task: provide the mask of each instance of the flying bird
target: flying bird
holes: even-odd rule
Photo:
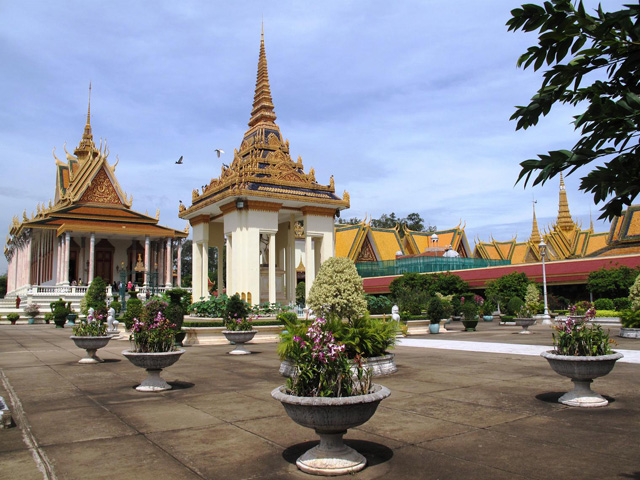
[[[226,153],[221,149],[215,149],[216,154],[217,152],[217,157],[220,158],[221,154],[222,154]]]
[[[182,156],[174,163],[177,164],[183,164],[183,156]]]

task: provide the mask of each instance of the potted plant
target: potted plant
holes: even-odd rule
[[[18,320],[19,320],[20,316],[18,313],[13,312],[8,314],[7,315],[7,319],[12,323],[10,324],[15,325]]]
[[[44,314],[44,318],[45,324],[50,324],[50,323],[54,318],[54,317],[53,313],[49,312],[48,312]]]
[[[164,391],[172,388],[160,375],[161,371],[177,362],[185,350],[175,348],[174,344],[175,338],[175,325],[169,322],[162,313],[158,312],[157,316],[149,321],[141,321],[134,319],[130,337],[132,348],[121,353],[134,365],[146,369],[147,376],[140,385],[135,388],[139,391],[148,392]]]
[[[640,309],[636,310],[627,309],[620,312],[620,315],[622,327],[619,334],[620,337],[629,338],[640,338]]]
[[[527,329],[536,323],[534,316],[539,306],[538,301],[538,295],[537,286],[533,284],[529,284],[527,287],[527,293],[525,297],[525,302],[520,309],[517,316],[514,319],[516,326],[520,326],[522,329],[518,334],[529,334],[533,333]]]
[[[462,322],[464,327],[465,327],[465,331],[475,331],[478,323],[478,319],[477,315],[478,307],[476,303],[471,299],[462,302],[462,312],[463,318]]]
[[[586,301],[581,301],[569,307],[569,313],[568,317],[576,321],[587,321],[592,320],[595,316],[596,312],[594,306],[590,302]]]
[[[69,308],[66,307],[67,303],[61,298],[58,299],[60,300],[50,303],[50,307],[54,317],[54,322],[57,328],[64,328],[64,325],[67,319],[67,316],[70,312]]]
[[[397,372],[397,367],[395,363],[395,355],[389,352],[395,345],[399,329],[398,322],[391,320],[371,318],[367,312],[364,316],[353,318],[345,322],[335,318],[331,323],[331,328],[337,341],[345,344],[345,353],[354,366],[361,363],[372,376],[382,376]]]
[[[623,357],[622,353],[614,352],[610,347],[614,343],[600,325],[586,323],[569,318],[564,325],[554,326],[553,340],[554,350],[540,353],[542,357],[546,358],[553,370],[558,374],[569,377],[574,384],[574,389],[561,396],[558,401],[566,405],[582,407],[595,407],[606,406],[609,402],[604,398],[591,390],[590,385],[594,379],[608,374],[613,368],[617,360]]]
[[[222,332],[226,339],[236,345],[235,349],[227,353],[234,355],[240,355],[252,353],[244,348],[244,344],[252,339],[258,331],[253,329],[252,318],[249,318],[249,305],[236,294],[228,298],[224,316],[224,320],[225,328]]]
[[[101,315],[94,316],[90,314],[86,320],[82,320],[79,324],[73,326],[73,335],[70,337],[79,348],[86,350],[87,356],[78,361],[82,364],[92,364],[105,362],[96,355],[97,350],[107,345],[109,341],[112,337],[106,333],[107,327]]]
[[[74,310],[71,305],[71,301],[67,303],[67,308],[69,312],[66,317],[67,321],[67,325],[74,325],[78,315],[77,314]]]
[[[429,301],[427,305],[427,315],[430,320],[429,330],[431,334],[438,334],[440,330],[440,321],[446,314],[445,308],[441,299],[435,296],[433,296]]]
[[[366,466],[366,458],[343,443],[342,437],[348,429],[365,423],[375,412],[380,402],[391,394],[386,387],[370,383],[370,378],[361,365],[353,375],[351,363],[345,354],[345,346],[335,340],[331,331],[326,329],[327,322],[320,317],[311,324],[303,335],[295,338],[296,346],[290,354],[296,365],[294,376],[288,379],[286,384],[276,388],[271,392],[272,397],[281,402],[290,418],[300,425],[314,429],[320,438],[320,444],[312,448],[297,459],[296,464],[303,472],[319,475],[340,475],[357,472]]]
[[[166,316],[175,326],[176,334],[175,338],[176,346],[182,346],[182,343],[187,333],[182,331],[182,327],[184,320],[184,316],[186,309],[183,303],[190,304],[190,294],[187,290],[176,288],[165,292],[169,299],[169,303],[165,311]]]
[[[39,305],[35,303],[29,303],[24,307],[24,311],[29,318],[28,323],[30,324],[34,324],[35,322],[35,318],[40,312]]]

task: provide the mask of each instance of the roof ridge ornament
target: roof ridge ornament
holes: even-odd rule
[[[253,107],[251,114],[251,118],[248,124],[251,128],[261,123],[268,123],[275,124],[276,116],[270,89],[267,64],[264,41],[264,29],[262,28],[256,84]]]

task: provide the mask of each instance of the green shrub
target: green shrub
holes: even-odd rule
[[[370,314],[374,315],[379,314],[390,314],[391,312],[392,304],[390,300],[387,296],[383,295],[378,296],[370,295],[364,295],[367,302],[367,308]]]
[[[358,355],[369,358],[382,356],[396,344],[396,336],[399,332],[398,323],[392,320],[372,319],[367,313],[363,316],[352,320],[342,326],[343,328],[333,333],[336,340],[344,343],[346,353],[348,358],[353,359]]]
[[[212,320],[208,321],[183,321],[183,328],[206,327],[225,327],[224,321],[220,320]],[[275,320],[255,320],[251,322],[251,325],[256,326],[269,326],[282,325],[282,322]]]
[[[187,311],[193,315],[198,317],[217,318],[223,318],[228,299],[227,294],[221,294],[218,296],[212,296],[206,301],[202,299],[198,302],[192,304],[188,307]]]
[[[524,305],[524,301],[520,298],[515,296],[510,298],[505,307],[506,313],[510,315],[518,315],[520,311]]]
[[[447,312],[444,305],[444,301],[434,295],[429,301],[427,307],[427,315],[430,320],[430,324],[439,324],[440,322],[445,316]]]
[[[640,328],[640,310],[635,310],[627,309],[620,312],[621,323],[624,328]]]
[[[87,312],[90,307],[94,309],[96,315],[106,315],[107,311],[106,302],[106,293],[107,283],[100,277],[95,277],[88,288],[85,294]]]
[[[7,315],[7,319],[12,322],[19,320],[20,316],[18,313],[13,312],[8,314]]]
[[[233,319],[246,319],[248,316],[250,311],[250,307],[248,303],[240,298],[239,294],[236,293],[228,299],[224,313],[223,317],[226,323],[227,322]]]
[[[462,313],[465,321],[474,321],[478,311],[478,306],[473,300],[469,299],[463,303],[462,308]]]
[[[122,308],[122,304],[119,301],[115,300],[110,303],[110,307],[114,309],[117,315],[121,312]]]
[[[143,311],[143,305],[141,300],[137,298],[131,298],[127,300],[127,308],[125,313],[123,316],[123,321],[124,319],[126,329],[129,330],[132,328],[134,319],[141,319]]]
[[[363,283],[352,260],[339,257],[333,257],[326,260],[321,266],[310,290],[308,301],[309,307],[316,312],[316,316],[325,318],[352,319],[363,316],[367,310],[367,304],[364,297]]]
[[[596,310],[596,317],[619,317],[621,313],[615,310]]]
[[[515,317],[511,315],[502,315],[501,317],[501,321],[508,322],[513,322]]]
[[[613,310],[615,309],[615,305],[613,300],[606,298],[600,298],[594,301],[594,307],[598,310]]]
[[[276,317],[276,321],[277,320],[286,326],[299,323],[297,314],[293,312],[281,312],[283,313],[279,313]]]
[[[613,300],[615,310],[620,311],[627,309],[631,309],[631,302],[628,297],[620,297],[622,298],[617,298]]]
[[[631,308],[635,310],[640,309],[640,275],[638,275],[632,285],[629,289],[629,294],[628,298],[631,303]]]
[[[295,291],[296,301],[297,305],[301,306],[301,307],[305,305],[306,303],[306,286],[305,282],[301,281],[301,282],[297,283]]]
[[[432,276],[415,273],[406,273],[392,281],[389,286],[392,298],[398,306],[401,315],[419,315],[426,304],[428,300],[428,288],[433,282]]]

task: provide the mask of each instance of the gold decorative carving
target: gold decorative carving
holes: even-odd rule
[[[304,215],[324,216],[333,217],[335,214],[336,209],[311,206],[305,206],[300,209]]]
[[[343,200],[347,202],[350,202],[350,198],[349,193],[345,190],[343,194]]]
[[[294,233],[296,238],[304,238],[305,233],[304,226],[299,222],[295,222],[294,227]]]
[[[208,223],[211,216],[207,215],[200,215],[198,216],[193,218],[188,221],[192,225],[190,226],[195,226],[204,223]]]
[[[377,261],[374,250],[372,246],[368,237],[367,236],[364,240],[356,261],[357,262],[372,262]]]
[[[282,208],[282,204],[278,203],[266,202],[262,201],[250,200],[246,202],[246,208],[250,210],[262,211],[277,212]]]
[[[93,179],[90,185],[79,200],[82,202],[89,202],[115,204],[122,204],[122,203],[112,183],[103,168],[101,169]]]

